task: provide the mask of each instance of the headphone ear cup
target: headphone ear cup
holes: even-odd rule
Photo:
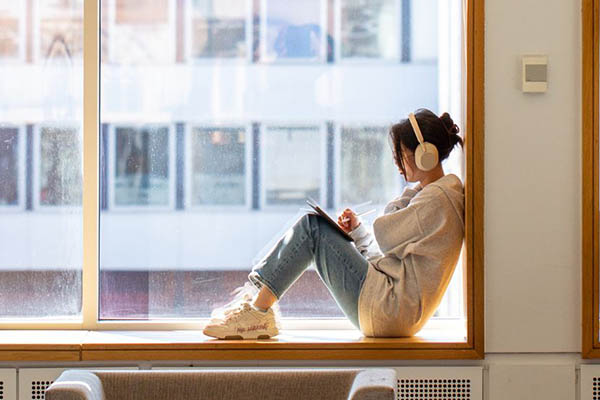
[[[418,145],[418,146],[415,150],[415,163],[418,168],[423,171],[428,171],[434,168],[438,163],[438,153],[437,148],[433,144],[426,142],[423,143]]]

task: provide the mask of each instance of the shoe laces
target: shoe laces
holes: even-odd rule
[[[247,297],[251,297],[258,292],[254,285],[253,286],[250,282],[246,282],[244,285],[237,288],[233,290],[230,294],[230,295],[234,296],[233,301],[241,299]]]
[[[250,304],[248,303],[241,303],[239,307],[230,313],[226,316],[226,320],[231,321],[235,321],[239,319],[243,314],[251,310],[252,308]]]
[[[230,313],[239,307],[240,303],[248,302],[251,301],[254,296],[258,291],[251,283],[248,282],[244,285],[236,288],[229,294],[234,297],[229,302],[222,306],[215,309],[212,314],[219,313],[224,313],[225,316]]]

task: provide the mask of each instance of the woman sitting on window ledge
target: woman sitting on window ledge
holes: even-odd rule
[[[395,162],[407,182],[419,182],[414,186],[406,189],[385,207],[384,215],[375,219],[373,226],[374,238],[351,209],[346,209],[338,218],[339,226],[353,238],[354,244],[344,238],[343,234],[316,215],[305,215],[281,238],[277,244],[253,269],[249,276],[250,282],[240,289],[236,298],[225,307],[213,311],[211,322],[204,328],[204,334],[221,339],[252,339],[273,337],[278,334],[278,315],[273,309],[274,304],[314,261],[319,275],[348,319],[367,336],[380,337],[412,336],[420,330],[436,310],[448,285],[459,257],[464,234],[464,198],[462,182],[455,174],[445,175],[441,164],[457,144],[464,145],[458,130],[448,112],[439,117],[429,110],[421,109],[390,128],[389,137]]]

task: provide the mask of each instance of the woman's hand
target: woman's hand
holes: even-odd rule
[[[348,233],[352,231],[361,224],[360,223],[355,213],[351,209],[347,208],[342,213],[338,218],[338,224],[344,231],[344,232]]]

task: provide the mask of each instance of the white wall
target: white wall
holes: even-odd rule
[[[575,370],[580,363],[581,333],[580,281],[581,275],[580,249],[581,241],[580,227],[581,111],[581,41],[580,0],[504,0],[486,2],[485,66],[485,229],[486,363],[490,368],[486,391],[489,399],[527,398],[576,399]],[[523,94],[520,90],[520,58],[521,54],[545,54],[549,57],[547,94]],[[549,384],[544,391],[532,391],[541,382]],[[573,353],[569,358],[560,353]]]

